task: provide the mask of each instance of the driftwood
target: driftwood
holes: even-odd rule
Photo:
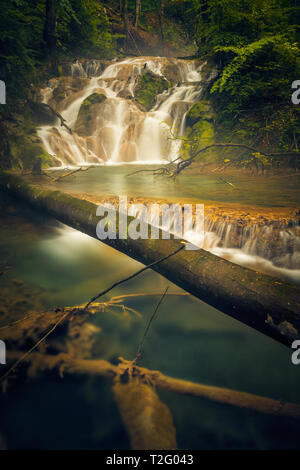
[[[263,151],[250,146],[244,144],[232,143],[216,143],[204,147],[200,149],[193,155],[189,158],[180,160],[181,159],[177,158],[168,164],[164,167],[157,168],[152,170],[146,170],[144,169],[138,170],[126,176],[131,176],[138,173],[142,172],[149,171],[157,175],[157,174],[168,175],[174,177],[178,175],[182,171],[193,163],[198,155],[213,148],[242,148],[249,151],[253,153],[259,153],[267,157],[286,156],[300,155],[300,151],[292,151],[278,152],[272,153]],[[183,140],[191,141],[190,139],[179,138]],[[174,169],[172,168],[176,162],[176,166]]]
[[[200,384],[185,380],[170,377],[160,372],[141,367],[134,364],[130,371],[131,362],[119,357],[120,365],[114,365],[105,360],[94,360],[73,358],[65,354],[55,355],[49,355],[36,352],[28,356],[24,361],[29,364],[36,361],[42,371],[56,369],[62,377],[65,374],[77,374],[93,376],[100,376],[112,379],[119,379],[120,376],[132,374],[134,378],[139,378],[141,383],[149,383],[153,386],[163,390],[183,395],[188,395],[206,399],[215,402],[252,410],[266,414],[291,418],[300,419],[300,405],[293,403],[269,398],[254,394],[233,390],[226,388]],[[12,352],[8,354],[8,359],[15,360],[19,355]]]
[[[94,168],[94,166],[89,166],[87,167],[80,167],[62,174],[52,179],[52,182],[56,182],[59,181],[64,178],[72,175],[80,171],[86,171],[90,169],[90,168]]]
[[[71,135],[72,133],[72,129],[66,124],[66,120],[62,117],[60,113],[59,113],[53,108],[48,104],[42,103],[42,106],[44,106],[50,109],[59,119],[61,123],[61,126],[65,127],[69,132]]]
[[[260,273],[235,265],[204,250],[200,249],[196,251],[182,250],[175,255],[156,265],[152,268],[177,285],[198,298],[236,319],[267,335],[289,347],[295,339],[300,338],[300,294],[299,287]],[[29,203],[37,209],[47,213],[62,222],[97,239],[96,228],[100,218],[96,216],[96,205],[60,192],[28,184],[22,178],[3,172],[0,176],[0,188],[13,196]],[[118,237],[114,240],[107,239],[103,242],[146,265],[150,264],[174,252],[182,246],[181,241],[176,239],[166,240],[142,240],[120,239]],[[133,219],[128,216],[128,224]]]
[[[37,102],[29,100],[29,103],[31,103],[35,105],[36,106],[44,107],[45,108],[50,109],[50,110],[60,121],[62,126],[66,128],[70,134],[72,134],[72,130],[66,123],[66,121],[60,113],[55,110],[52,106],[46,103]]]

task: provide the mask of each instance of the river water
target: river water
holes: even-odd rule
[[[162,304],[145,343],[140,364],[169,375],[202,383],[227,387],[300,403],[300,379],[298,367],[291,364],[290,350],[191,297],[170,295]],[[83,303],[105,287],[137,270],[140,264],[87,236],[14,204],[6,203],[2,209],[3,216],[0,232],[0,243],[1,258],[10,266],[0,278],[1,289],[4,293],[12,315],[25,316],[28,307],[38,304],[40,309]],[[0,398],[1,420],[0,431],[8,448],[64,449],[68,448],[129,449],[129,443],[114,403],[109,383],[106,379],[77,377],[66,377],[62,379],[50,374],[39,380],[20,384]],[[269,417],[194,398],[159,392],[160,397],[169,407],[173,414],[179,447],[183,449],[262,448],[298,448],[299,444],[297,428],[292,421]],[[94,357],[115,361],[120,355],[128,359],[133,358],[142,335],[160,295],[169,284],[171,293],[179,293],[179,289],[152,270],[112,291],[111,295],[149,294],[153,295],[124,299],[124,304],[140,312],[141,318],[133,314],[122,317],[118,309],[95,316],[93,322],[102,329],[97,335]]]
[[[108,198],[123,195],[135,198],[164,199],[230,207],[272,207],[274,212],[288,207],[294,215],[299,208],[299,177],[260,179],[256,177],[230,175],[230,181],[239,188],[234,191],[213,175],[182,174],[177,181],[161,180],[145,172],[131,177],[125,176],[145,164],[168,161],[178,155],[178,142],[168,140],[169,131],[183,134],[186,113],[190,106],[202,96],[201,63],[148,58],[142,58],[104,65],[97,61],[72,64],[63,84],[65,93],[59,103],[54,94],[64,79],[53,80],[42,93],[44,102],[55,105],[74,130],[72,136],[60,125],[41,126],[39,134],[48,152],[55,155],[66,167],[100,165],[49,186],[77,195]],[[159,297],[168,285],[170,294],[162,304],[145,343],[140,364],[171,376],[206,384],[221,386],[300,403],[300,376],[298,367],[291,364],[289,349],[186,294],[156,273],[150,271],[112,291],[111,296],[123,295],[123,304],[138,311],[141,315],[121,315],[117,308],[94,317],[92,321],[100,328],[93,357],[115,362],[118,356],[132,359]],[[1,275],[0,282],[4,312],[22,318],[30,307],[44,309],[84,303],[99,291],[140,268],[140,264],[94,239],[9,201],[3,201],[0,234]],[[10,449],[129,449],[129,442],[114,402],[109,381],[100,378],[66,377],[62,380],[51,373],[42,379],[21,384],[0,398],[0,440]],[[291,420],[269,417],[200,399],[159,392],[160,397],[169,407],[173,414],[179,449],[246,449],[300,448],[298,428]],[[207,231],[212,242],[207,248],[218,255],[286,279],[290,282],[299,282],[300,259],[297,227],[294,218],[273,229],[280,239],[280,253],[267,251],[268,235],[264,247],[256,241],[261,238],[261,228],[253,228],[236,244],[224,243],[224,234],[235,230],[233,221],[207,220]],[[157,100],[150,112],[141,111],[134,102],[134,92],[138,77],[145,72],[145,65],[153,74],[177,81]],[[94,92],[103,93],[108,97],[97,109],[89,136],[76,133],[76,123],[81,103]]]

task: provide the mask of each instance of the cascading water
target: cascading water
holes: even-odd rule
[[[179,153],[181,141],[170,137],[185,135],[185,114],[202,96],[204,84],[201,79],[201,63],[194,61],[153,57],[140,57],[117,61],[101,61],[93,60],[69,63],[63,77],[50,80],[48,87],[42,90],[42,101],[48,104],[58,111],[71,129],[71,133],[57,121],[39,128],[38,133],[48,153],[55,156],[63,167],[111,164],[167,162],[176,158]],[[188,241],[234,263],[238,264],[295,282],[300,283],[300,226],[276,227],[271,224],[240,224],[233,220],[206,217],[204,237],[197,237],[192,230],[187,237]],[[140,77],[148,72],[154,77],[165,79],[173,85],[158,95],[152,108],[147,113],[136,100],[136,89]],[[103,97],[103,101],[93,105],[85,128],[80,121],[80,111],[86,99],[96,94]]]
[[[39,128],[38,133],[48,153],[54,156],[64,165],[113,164],[136,162],[135,163],[167,162],[177,157],[180,146],[180,140],[169,139],[171,135],[182,136],[185,128],[185,115],[192,105],[200,98],[202,93],[201,76],[201,64],[194,61],[149,57],[139,57],[111,63],[102,63],[98,61],[78,62],[71,64],[70,71],[71,76],[52,80],[47,88],[42,91],[43,102],[51,105],[60,112],[67,124],[72,130],[72,134],[57,121],[51,126],[43,126]],[[155,105],[147,112],[140,107],[135,99],[135,91],[139,77],[148,71],[154,77],[166,79],[172,86],[157,96]],[[89,132],[80,130],[79,113],[84,100],[95,93],[104,96],[104,102],[93,107],[89,125]]]
[[[233,263],[268,274],[300,285],[300,226],[296,223],[287,228],[284,224],[267,225],[259,224],[246,224],[240,225],[231,221],[220,219],[215,220],[208,215],[202,219],[204,223],[203,230],[197,231],[194,222],[184,233],[184,238],[196,247],[204,249]],[[131,214],[142,220],[182,238],[182,225],[179,233],[175,227],[175,212],[171,211],[168,220],[164,223],[157,205],[156,211],[150,213],[150,217],[141,210],[135,211]]]

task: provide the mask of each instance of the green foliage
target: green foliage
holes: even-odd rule
[[[300,76],[300,49],[299,42],[300,6],[298,1],[279,0],[176,0],[178,11],[186,5],[188,14],[187,28],[192,39],[196,41],[198,48],[198,55],[214,63],[218,71],[218,76],[210,88],[207,98],[212,102],[216,116],[215,122],[216,139],[221,142],[243,142],[265,150],[274,151],[298,149],[300,142],[300,122],[299,109],[291,104],[291,83]],[[229,155],[225,150],[224,157],[241,164],[249,164],[249,159],[259,166],[294,164],[293,159],[285,158],[265,160],[261,155],[252,156],[245,152],[231,151]],[[196,105],[190,112],[188,118],[190,125],[203,118]]]
[[[202,100],[198,102],[189,110],[189,111],[186,116],[186,122],[187,126],[193,126],[197,121],[202,120],[211,121],[214,117],[214,113],[211,105],[209,101],[207,100]]]
[[[161,93],[170,87],[170,83],[163,77],[159,77],[149,72],[147,72],[139,77],[136,89],[135,94],[137,100],[145,109],[149,111],[154,105],[156,100],[157,95]]]
[[[109,20],[105,9],[101,3],[94,0],[73,0],[72,7],[76,17],[74,15],[62,17],[61,21],[58,25],[58,33],[59,43],[62,49],[82,57],[104,58],[114,56],[117,36],[111,33]]]

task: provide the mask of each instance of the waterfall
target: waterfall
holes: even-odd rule
[[[62,165],[75,166],[95,164],[146,163],[168,162],[177,157],[180,149],[181,141],[169,137],[182,136],[185,130],[185,115],[202,94],[201,71],[202,64],[196,61],[153,57],[139,57],[110,62],[94,60],[70,64],[68,71],[70,75],[51,80],[46,88],[42,90],[42,101],[49,104],[59,112],[72,130],[72,134],[57,121],[52,125],[41,126],[38,130],[38,134],[42,141],[46,151],[57,158]],[[154,106],[147,112],[137,103],[135,92],[139,77],[148,71],[155,77],[166,79],[172,86],[158,95]],[[84,100],[95,93],[105,97],[103,103],[94,106],[89,121],[89,131],[79,132],[79,113]]]
[[[300,284],[300,228],[299,223],[295,223],[290,227],[283,223],[279,224],[260,225],[256,223],[252,224],[245,223],[242,226],[237,222],[219,219],[215,220],[207,216],[205,222],[205,232],[204,239],[193,240],[193,243],[220,257],[239,265],[277,277]]]
[[[196,219],[184,234],[184,239],[197,247],[210,252],[233,263],[294,283],[300,284],[300,227],[299,222],[289,223],[276,221],[268,225],[256,223],[245,223],[241,225],[239,220],[216,218],[210,214],[203,218],[204,225],[201,231],[197,231],[195,225]],[[154,205],[149,214],[137,206],[137,210],[130,214],[142,221],[148,223],[180,238],[182,237],[182,225],[178,233],[175,223],[175,212],[171,210],[165,224],[162,219],[161,210],[158,205]]]

